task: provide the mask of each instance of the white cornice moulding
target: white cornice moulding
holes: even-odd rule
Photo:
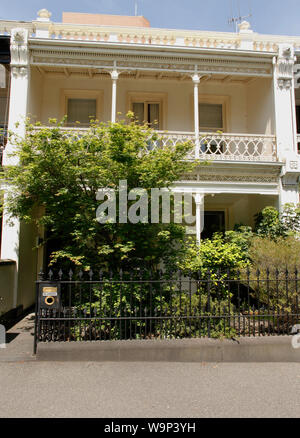
[[[272,77],[272,56],[264,57],[259,57],[257,53],[249,56],[249,52],[245,53],[233,53],[229,56],[222,53],[222,55],[213,51],[201,51],[201,53],[188,52],[169,50],[162,51],[152,47],[142,51],[141,48],[123,47],[116,45],[97,44],[97,46],[86,47],[62,42],[50,45],[48,40],[41,41],[37,44],[31,40],[30,45],[30,49],[32,57],[31,64],[38,66],[58,66],[69,67],[106,69],[113,68],[115,63],[117,70],[126,71],[134,70],[157,71],[171,71],[190,74],[194,72],[196,67],[199,74],[211,74],[215,73],[224,74],[241,75],[251,77],[255,76],[268,77]]]
[[[78,50],[94,50],[99,47],[106,48],[112,48],[122,50],[126,49],[131,50],[135,50],[139,53],[148,53],[149,51],[158,50],[160,54],[168,52],[171,54],[178,52],[183,56],[191,56],[189,55],[184,55],[188,53],[195,54],[194,56],[199,56],[199,52],[204,55],[206,54],[223,55],[225,59],[230,59],[230,55],[235,59],[242,59],[246,56],[250,58],[262,59],[263,58],[270,59],[274,56],[274,52],[270,51],[258,52],[260,51],[248,50],[219,48],[197,47],[168,46],[164,46],[152,44],[151,45],[114,42],[92,41],[84,41],[82,40],[78,41],[62,39],[34,38],[30,38],[29,41],[31,49],[36,49],[35,44],[40,45],[44,45],[44,49],[52,49],[56,46],[64,46],[67,51],[68,46]]]

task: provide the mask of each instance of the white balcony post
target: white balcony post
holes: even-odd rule
[[[199,245],[200,245],[201,241],[201,233],[203,229],[204,223],[204,213],[203,209],[204,205],[204,195],[198,193],[194,195],[194,196],[196,207],[196,240]]]
[[[195,157],[197,160],[200,156],[200,150],[199,129],[199,89],[200,77],[196,72],[192,77],[192,78],[194,85],[194,121],[195,141]]]
[[[277,142],[277,151],[279,160],[285,163],[282,174],[281,203],[283,205],[288,202],[299,203],[298,180],[300,173],[300,162],[297,150],[294,99],[294,79],[293,75],[294,65],[294,49],[292,44],[279,44],[279,52],[278,56],[273,58],[273,78],[275,113],[276,132]]]
[[[111,122],[114,123],[116,122],[116,116],[117,98],[117,82],[119,75],[118,71],[117,70],[113,70],[110,74],[111,74],[112,82],[112,98],[111,117]]]
[[[19,137],[25,136],[25,126],[27,111],[27,102],[28,94],[30,69],[29,65],[28,42],[28,29],[16,28],[11,30],[11,84],[10,93],[8,130],[14,133]],[[9,193],[10,187],[4,186],[4,207],[2,227],[1,259],[8,259],[16,261],[16,271],[13,302],[15,308],[17,304],[17,280],[19,260],[19,245],[20,223],[16,218],[9,222],[9,215],[5,208],[7,195]],[[8,156],[15,151],[15,144],[12,136],[8,141],[3,156],[3,166],[18,164],[18,159],[13,156]]]

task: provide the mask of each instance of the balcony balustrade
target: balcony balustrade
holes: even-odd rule
[[[199,156],[199,160],[220,161],[264,162],[277,162],[277,156],[276,137],[272,135],[238,134],[224,133],[200,133],[199,140],[199,154],[197,154],[195,136],[193,132],[165,131],[157,131],[157,139],[153,139],[149,140],[149,149],[162,148],[168,146],[175,146],[180,143],[187,142],[191,142],[191,149],[186,158],[192,161]],[[85,133],[88,128],[80,128],[62,127],[60,128],[66,135],[71,136],[79,137]],[[35,127],[35,131],[41,129],[40,127]],[[300,143],[300,134],[298,140]]]
[[[199,155],[200,159],[222,161],[262,161],[273,162],[277,160],[276,141],[276,137],[269,135],[237,134],[223,133],[200,133],[199,140]],[[196,155],[195,137],[193,133],[171,132],[159,132],[160,139],[156,141],[158,146],[175,145],[180,142],[188,141],[192,141],[194,145],[193,149],[188,158],[193,159]]]

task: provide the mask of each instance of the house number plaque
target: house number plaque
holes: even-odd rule
[[[43,296],[48,297],[52,297],[57,296],[57,287],[43,287]]]

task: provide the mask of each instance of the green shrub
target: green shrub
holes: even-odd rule
[[[249,249],[251,242],[252,239],[254,235],[251,227],[249,226],[240,225],[236,225],[234,229],[235,230],[225,232],[225,237],[224,241],[227,243],[231,243],[236,245],[240,248],[241,254],[243,258],[245,261],[249,259]]]
[[[283,211],[281,215],[281,220],[286,230],[286,234],[296,234],[300,232],[300,206],[289,203],[284,206]]]
[[[73,340],[98,340],[145,339],[160,338],[164,339],[194,337],[231,337],[235,335],[234,327],[230,326],[228,319],[224,319],[221,314],[232,315],[235,307],[230,303],[231,295],[225,297],[215,291],[212,283],[210,299],[205,288],[199,286],[193,291],[182,282],[180,288],[178,282],[151,283],[146,281],[140,284],[112,282],[107,281],[96,287],[76,290],[72,301],[72,308],[68,309],[66,301],[66,314],[71,312],[72,316],[78,318],[77,322],[72,325],[67,333],[67,338]]]
[[[253,237],[249,251],[249,255],[251,262],[249,273],[250,283],[255,296],[260,302],[268,307],[273,307],[281,312],[290,312],[297,311],[299,298],[300,300],[299,288],[296,283],[296,269],[300,274],[300,241],[293,236],[279,237],[275,240],[271,238],[261,237]],[[257,274],[259,274],[261,281],[257,281]]]
[[[254,270],[256,269],[265,270],[268,268],[274,271],[277,269],[280,271],[285,271],[288,269],[294,270],[296,267],[300,268],[300,241],[296,238],[292,236],[289,236],[285,238],[280,237],[275,240],[265,237],[258,237],[253,237],[249,250],[249,256],[251,261],[251,265]]]
[[[280,215],[276,208],[270,206],[263,209],[260,213],[256,215],[255,220],[255,232],[258,236],[265,237],[275,240],[280,237],[286,237],[290,235],[294,235],[300,232],[300,210],[299,206],[290,203],[285,205],[281,214]]]
[[[186,291],[180,294],[178,292],[173,294],[171,307],[165,311],[167,316],[169,310],[176,315],[176,320],[165,320],[162,326],[162,336],[168,338],[199,338],[203,337],[222,338],[222,337],[231,338],[236,335],[236,329],[230,325],[229,318],[220,315],[234,315],[235,308],[231,303],[231,297],[226,299],[221,295],[217,297],[212,288],[209,300],[205,289],[198,288],[197,293],[190,294]]]
[[[233,273],[245,266],[246,261],[240,247],[236,242],[229,240],[226,241],[220,233],[215,233],[212,239],[206,239],[202,241],[200,245],[190,240],[187,245],[184,257],[178,263],[178,267],[185,272],[198,273],[202,276],[204,276],[209,272],[213,274],[228,272]]]

